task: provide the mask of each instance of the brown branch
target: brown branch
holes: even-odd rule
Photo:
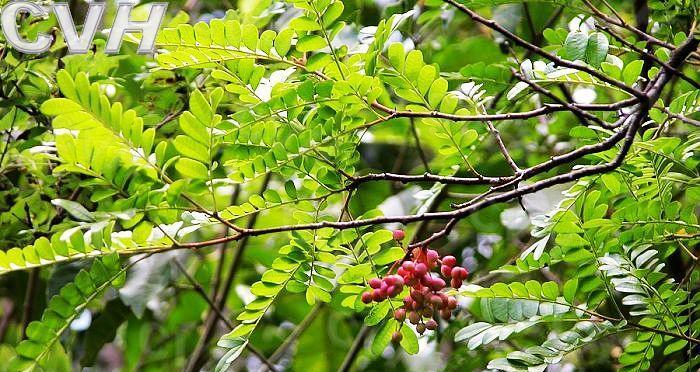
[[[247,229],[236,235],[205,242],[183,244],[181,248],[199,248],[223,242],[240,240],[248,237],[283,232],[329,228],[344,230],[366,226],[393,223],[407,224],[424,221],[461,219],[494,204],[510,201],[556,185],[572,182],[587,176],[609,172],[620,165],[632,144],[635,136],[648,112],[652,104],[657,101],[663,89],[670,79],[673,73],[664,69],[649,86],[644,93],[644,98],[632,113],[620,119],[619,126],[620,130],[603,142],[585,146],[560,156],[553,157],[548,161],[524,170],[518,178],[506,178],[506,184],[515,184],[564,164],[570,163],[587,155],[609,150],[624,139],[622,147],[617,158],[610,163],[582,168],[561,175],[555,176],[499,194],[487,197],[478,202],[457,210],[445,212],[433,212],[414,215],[383,217],[361,220],[331,222],[325,221],[310,224],[281,226],[262,229]],[[675,51],[668,64],[675,69],[681,66],[690,53],[695,50],[700,40],[691,37]],[[421,180],[432,180],[415,176],[402,176],[396,175],[395,179],[405,179],[417,177]],[[488,180],[487,178],[480,179],[476,178],[472,182]]]
[[[22,319],[20,324],[21,330],[22,339],[24,339],[28,336],[26,334],[27,328],[32,319],[33,312],[36,292],[37,287],[39,280],[39,275],[40,271],[37,267],[29,272],[29,276],[26,289],[25,294],[24,302],[22,310]]]
[[[234,255],[231,267],[216,300],[216,305],[220,308],[224,308],[239,267],[241,263],[243,254],[247,246],[248,242],[247,237],[240,235],[243,233],[238,230],[238,235],[239,239],[228,240],[224,239],[220,240],[218,244],[224,245],[233,241],[239,241],[238,249]],[[194,371],[204,362],[203,357],[210,340],[214,334],[215,327],[218,321],[214,309],[211,307],[205,321],[205,328],[195,350],[191,356],[185,371]],[[249,219],[246,230],[250,230],[254,228],[259,214],[255,213]],[[266,189],[270,180],[270,176],[268,175],[262,185],[260,195]]]
[[[623,45],[644,57],[649,59],[665,68],[672,73],[690,84],[697,89],[700,89],[700,83],[699,83],[682,72],[672,67],[666,63],[662,61],[657,57],[653,54],[641,49],[633,44],[629,42],[614,32],[607,26],[598,26],[598,28],[604,31]]]
[[[421,175],[406,175],[390,173],[377,173],[354,177],[353,181],[346,187],[346,190],[356,189],[361,184],[373,181],[389,181],[400,182],[405,184],[419,182],[438,182],[443,184],[462,185],[498,185],[510,181],[514,177],[479,177],[467,178],[447,176],[441,176],[429,173]]]
[[[669,109],[664,107],[662,110],[665,113],[670,117],[681,121],[687,124],[692,125],[698,127],[700,127],[700,121],[687,117],[683,115],[674,113],[669,110]]]
[[[375,102],[372,106],[382,111],[395,117],[416,118],[426,118],[443,119],[458,122],[475,122],[498,121],[504,121],[533,118],[552,113],[559,112],[577,110],[600,111],[615,111],[621,108],[630,106],[636,103],[638,99],[628,99],[608,104],[590,104],[586,105],[574,104],[547,104],[542,107],[529,111],[513,113],[474,115],[464,115],[448,114],[437,111],[421,112],[396,110]]]
[[[500,33],[522,47],[555,63],[556,65],[570,68],[587,73],[592,76],[600,80],[624,91],[640,99],[646,98],[643,92],[628,86],[622,82],[611,78],[602,73],[587,66],[565,60],[540,48],[521,38],[494,21],[482,17],[467,7],[453,0],[442,0],[450,4],[469,16],[472,20]]]
[[[230,332],[232,330],[236,327],[225,315],[217,304],[207,295],[206,291],[198,281],[187,272],[186,267],[185,269],[176,257],[173,261],[179,270],[192,286],[195,291],[207,302],[211,310],[213,310],[219,320],[223,321],[226,325]],[[262,353],[249,343],[245,347],[272,371],[277,372],[276,368]]]
[[[323,309],[324,307],[323,303],[318,303],[311,311],[283,342],[274,352],[268,359],[271,363],[276,363],[284,354],[288,350],[292,343],[298,339],[314,321]],[[261,372],[265,371],[264,368]]]
[[[369,334],[371,328],[367,325],[363,325],[360,331],[356,337],[342,364],[338,370],[340,372],[346,372],[350,370],[355,360],[359,354]]]
[[[619,15],[617,20],[607,15],[594,6],[589,0],[582,0],[586,5],[593,12],[595,16],[611,24],[625,29],[633,33],[640,39],[648,42],[652,44],[660,46],[670,50],[675,50],[676,46],[658,39],[630,25],[623,20]]]
[[[418,151],[419,156],[422,162],[426,172],[430,172],[430,167],[428,159],[424,150],[421,143],[416,127],[414,120],[410,119],[410,129],[415,142],[416,147]]]
[[[500,151],[509,165],[516,175],[520,174],[521,170],[517,164],[512,157],[509,151],[505,145],[498,129],[494,125],[491,121],[485,121],[489,131],[494,138],[498,146]]]
[[[606,129],[613,129],[616,127],[605,122],[601,119],[561,99],[551,92],[523,76],[514,69],[511,69],[513,75],[520,81],[525,83],[535,91],[550,98],[565,107],[584,122],[586,126],[586,120],[590,120],[602,127]]]

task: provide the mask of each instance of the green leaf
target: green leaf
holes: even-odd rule
[[[370,310],[364,320],[364,323],[369,326],[374,326],[380,323],[386,316],[390,309],[390,305],[389,302],[385,301],[374,306],[370,308]]]
[[[604,174],[601,178],[606,187],[614,194],[616,194],[620,192],[620,187],[621,185],[616,175],[614,174]]]
[[[334,2],[327,8],[322,17],[324,27],[328,28],[341,16],[344,10],[344,4],[340,1]]]
[[[64,98],[56,98],[48,100],[41,105],[41,112],[48,116],[56,116],[72,112],[79,111],[83,108],[80,105],[68,99]]]
[[[283,57],[287,55],[291,48],[291,44],[295,34],[293,30],[289,29],[285,29],[280,32],[275,39],[274,44],[275,49],[279,55]]]
[[[552,300],[556,300],[559,295],[559,286],[554,282],[546,282],[542,284],[542,293],[545,298]]]
[[[444,98],[447,92],[448,88],[448,84],[447,80],[443,78],[438,78],[440,79],[435,80],[431,86],[429,91],[428,100],[429,103],[432,108],[436,108]]]
[[[321,26],[312,18],[307,16],[303,16],[293,19],[290,23],[291,29],[302,32],[315,31],[320,30]]]
[[[398,71],[403,71],[403,68],[405,60],[404,48],[402,43],[394,43],[389,46],[388,51],[388,58],[392,66]]]
[[[248,339],[240,337],[236,337],[224,336],[218,341],[217,346],[227,349],[226,353],[221,358],[215,367],[215,371],[218,372],[228,371],[231,365],[242,353],[248,345]]]
[[[408,326],[405,325],[401,327],[401,333],[403,337],[400,343],[401,346],[408,354],[413,355],[417,354],[419,351],[419,345],[417,336],[415,332]]]
[[[598,32],[594,32],[588,36],[587,47],[585,52],[586,62],[593,66],[597,68],[600,67],[601,63],[605,61],[608,53],[609,47],[609,43],[607,37],[602,33]]]
[[[578,60],[585,61],[586,53],[588,45],[588,36],[586,33],[579,31],[574,31],[569,33],[564,44],[564,48],[566,56],[569,60]]]
[[[212,122],[213,118],[213,113],[212,108],[206,98],[200,90],[195,90],[190,97],[190,104],[189,108],[193,115],[204,125],[208,125]],[[207,133],[207,139],[209,136]],[[207,143],[207,141],[203,143]]]
[[[627,85],[631,85],[635,83],[639,77],[641,73],[643,66],[644,62],[641,60],[635,60],[626,65],[623,71],[622,76],[623,80]]]
[[[173,142],[173,144],[178,152],[184,156],[205,163],[209,163],[209,152],[208,148],[188,136],[177,136]]]
[[[397,322],[393,319],[389,319],[379,331],[376,335],[372,343],[371,348],[372,354],[377,355],[381,355],[384,350],[389,344],[391,341],[392,334],[397,330]]]
[[[424,65],[422,52],[418,50],[412,50],[407,54],[404,69],[404,74],[410,81],[414,81],[418,78],[420,71]]]
[[[175,164],[175,168],[182,174],[186,177],[196,179],[209,179],[208,168],[203,164],[194,160],[187,158],[179,158]]]
[[[574,303],[574,299],[578,288],[578,278],[574,278],[569,280],[564,284],[563,291],[563,293],[564,297],[567,302],[572,304]]]
[[[55,199],[50,202],[54,205],[63,209],[76,219],[80,221],[89,222],[94,222],[95,220],[94,216],[84,207],[80,204],[76,202],[68,200],[60,199]]]
[[[406,253],[404,252],[403,248],[399,247],[390,247],[392,248],[382,250],[382,251],[373,257],[373,261],[375,265],[386,265],[390,263],[396,262],[404,257]]]
[[[309,52],[318,50],[323,48],[327,46],[325,40],[321,36],[315,35],[307,35],[300,38],[296,46],[297,50],[301,52]]]
[[[563,247],[581,247],[586,246],[589,244],[587,240],[583,239],[582,237],[577,234],[558,234],[555,240],[557,244]]]

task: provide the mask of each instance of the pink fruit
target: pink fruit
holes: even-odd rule
[[[421,276],[427,275],[428,269],[426,265],[422,263],[417,263],[419,264],[415,265],[415,271],[416,275]]]
[[[448,309],[453,310],[457,308],[457,301],[454,297],[450,297],[448,300]]]
[[[452,269],[450,266],[444,265],[442,265],[440,271],[441,269],[441,273],[444,277],[449,278],[451,277]]]
[[[402,322],[406,319],[406,310],[402,308],[398,308],[400,309],[396,309],[394,313],[394,317],[397,321]]]
[[[447,266],[451,268],[455,267],[457,262],[456,258],[453,256],[445,256],[442,260],[442,264]]]
[[[436,262],[439,258],[439,254],[434,250],[428,250],[426,255],[428,262],[432,262],[430,263]]]

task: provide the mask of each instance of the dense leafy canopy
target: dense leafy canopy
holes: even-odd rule
[[[60,36],[47,54],[32,56],[14,50],[0,37],[0,333],[0,371],[65,371],[85,367],[134,371],[187,370],[469,370],[542,371],[552,364],[561,368],[690,371],[700,367],[700,272],[698,268],[700,184],[700,57],[697,18],[700,6],[696,0],[616,0],[530,1],[484,0],[369,1],[310,0],[218,1],[172,2],[152,56],[136,55],[139,35],[131,35],[118,55],[104,55],[105,37],[99,35],[88,55],[69,55]],[[444,267],[450,254],[471,273],[463,284],[459,269],[439,267],[445,279],[430,299],[436,308],[413,309],[431,284],[406,274],[434,252],[439,252]],[[57,25],[53,16],[46,19],[18,18],[22,34],[30,38]],[[81,19],[82,2],[72,2],[76,19]],[[145,4],[133,16],[144,17]]]

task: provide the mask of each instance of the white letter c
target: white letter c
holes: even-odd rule
[[[32,42],[23,39],[19,33],[19,27],[17,24],[17,16],[21,13],[25,12],[36,17],[43,17],[48,15],[45,9],[34,3],[28,2],[12,2],[2,9],[0,21],[7,40],[13,47],[21,52],[29,54],[40,54],[49,50],[53,40],[51,36],[44,34],[39,34],[36,41]]]

